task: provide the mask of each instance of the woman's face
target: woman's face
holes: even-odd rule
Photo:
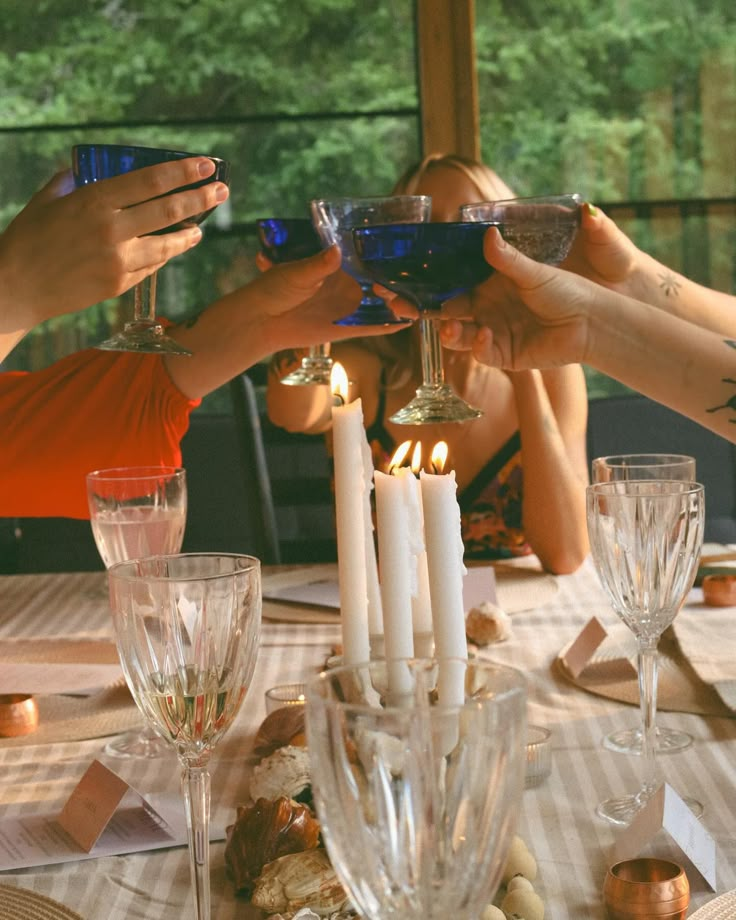
[[[469,203],[475,203],[483,200],[478,189],[471,179],[461,170],[451,167],[442,166],[428,170],[417,186],[415,194],[420,195],[428,195],[432,197],[432,207],[431,220],[435,222],[460,221],[460,206]]]

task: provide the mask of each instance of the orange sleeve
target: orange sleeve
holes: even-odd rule
[[[190,413],[201,401],[187,399],[173,384],[159,356],[88,349],[69,356],[40,371],[0,373],[0,429],[3,438],[0,453],[0,517],[56,517],[89,518],[85,482],[86,473],[96,469],[120,466],[181,464],[180,440],[188,429]]]

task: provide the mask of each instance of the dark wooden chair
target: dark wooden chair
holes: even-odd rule
[[[706,515],[705,539],[710,542],[728,543],[736,541],[736,446],[669,408],[638,394],[630,394],[598,399],[590,401],[587,439],[588,455],[590,459],[600,456],[628,453],[679,453],[693,456],[696,461],[696,477],[705,487]]]
[[[330,462],[322,435],[291,434],[271,423],[265,411],[265,368],[257,367],[231,380],[233,411],[238,428],[243,472],[255,490],[247,510],[262,539],[262,558],[264,562],[283,563],[311,563],[335,561],[337,557],[334,508]]]

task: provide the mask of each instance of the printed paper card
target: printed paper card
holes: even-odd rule
[[[613,848],[613,863],[637,857],[661,830],[665,831],[679,850],[701,875],[711,890],[716,891],[716,846],[713,838],[679,795],[667,783],[663,783],[620,836]]]

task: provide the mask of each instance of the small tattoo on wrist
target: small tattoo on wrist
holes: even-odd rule
[[[675,274],[668,272],[659,273],[660,282],[660,286],[663,290],[666,297],[677,295],[682,284]]]

